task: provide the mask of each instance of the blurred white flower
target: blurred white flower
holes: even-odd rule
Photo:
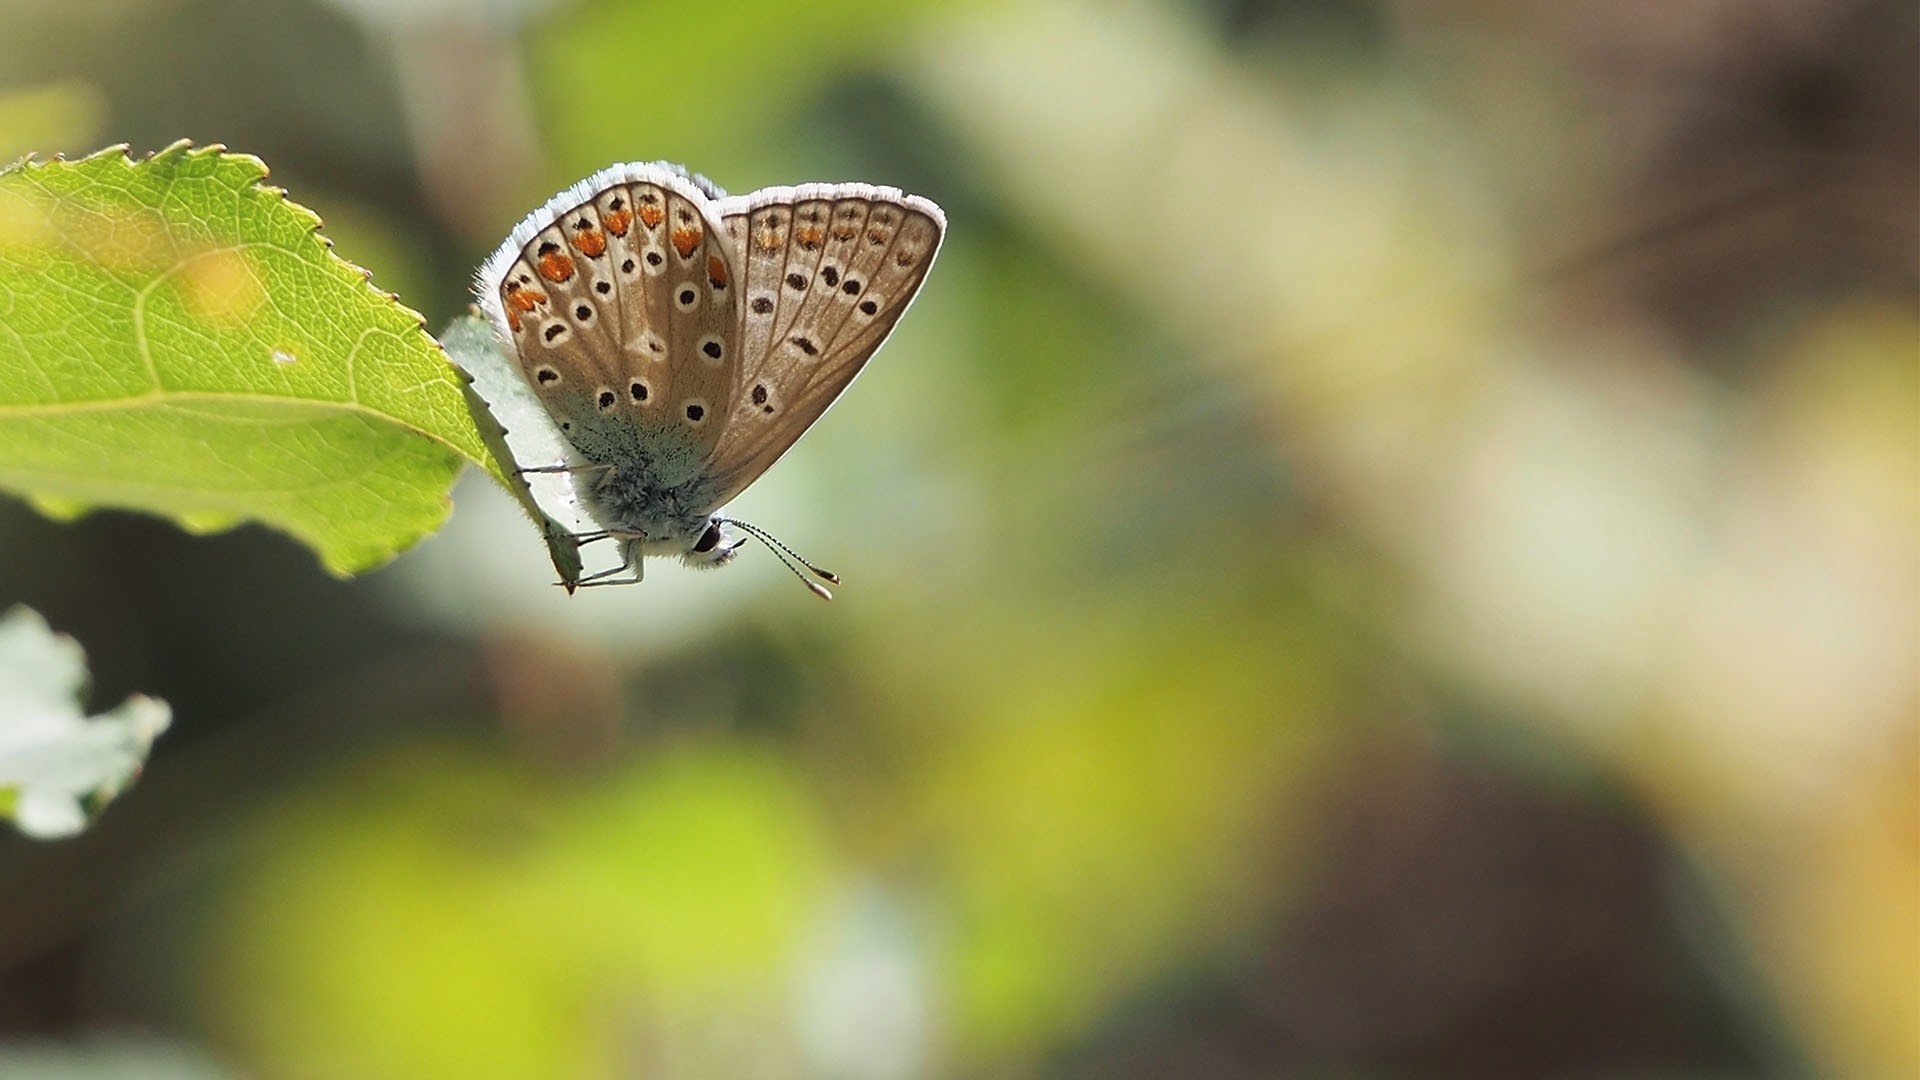
[[[170,708],[162,701],[135,694],[111,712],[88,719],[78,701],[87,677],[83,650],[70,638],[52,633],[42,616],[28,608],[17,607],[0,619],[0,796],[12,794],[11,816],[23,832],[41,839],[75,835],[87,825],[86,801],[104,802],[124,787],[139,771],[154,740],[170,723]]]

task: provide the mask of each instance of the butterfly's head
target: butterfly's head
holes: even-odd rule
[[[722,566],[734,559],[747,538],[743,536],[736,538],[729,537],[718,520],[709,519],[705,528],[691,547],[681,554],[681,558],[686,565],[696,568],[708,568]]]

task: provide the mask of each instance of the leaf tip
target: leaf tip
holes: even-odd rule
[[[115,156],[127,164],[132,164],[130,143],[123,142],[109,145],[75,160],[74,164],[84,164]],[[52,160],[56,162],[68,162],[64,154],[55,154]]]

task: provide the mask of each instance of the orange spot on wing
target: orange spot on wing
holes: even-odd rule
[[[708,260],[707,269],[709,281],[714,289],[724,289],[728,283],[728,275],[725,263],[719,255],[711,255]]]
[[[651,229],[657,226],[664,220],[665,212],[661,207],[655,204],[641,205],[638,212],[640,219],[647,228]]]
[[[700,243],[702,236],[701,230],[693,227],[683,227],[673,230],[671,237],[672,245],[682,258],[689,258]]]
[[[833,227],[832,234],[835,239],[843,242],[853,239],[857,233],[857,230],[851,226],[845,225]]]
[[[777,229],[768,228],[760,232],[756,238],[756,242],[760,249],[769,253],[778,251],[785,245],[785,235]]]
[[[609,211],[602,214],[602,223],[606,231],[617,237],[624,237],[629,230],[632,219],[632,213],[624,209],[613,211]]]
[[[575,268],[573,258],[556,251],[539,256],[538,268],[541,275],[548,280],[557,283],[567,282],[574,274]]]
[[[598,230],[589,228],[575,231],[572,240],[575,247],[590,258],[597,258],[605,253],[607,246],[605,234]]]
[[[867,230],[866,237],[869,244],[875,246],[880,246],[884,245],[888,238],[888,234],[885,230],[878,228],[871,228]]]
[[[823,240],[823,233],[818,227],[809,225],[801,227],[796,234],[798,242],[803,249],[810,251],[816,250],[820,247]]]
[[[523,327],[522,321],[518,312],[509,307],[506,312],[507,319],[510,329],[515,333],[519,333]]]
[[[532,312],[538,303],[546,302],[547,297],[543,294],[514,284],[507,287],[504,298],[509,311]]]

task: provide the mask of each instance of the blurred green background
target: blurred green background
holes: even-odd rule
[[[0,505],[0,608],[25,601],[89,649],[100,703],[139,689],[170,700],[176,717],[143,778],[86,837],[53,845],[0,836],[0,1075],[217,1077],[1126,1078],[1920,1075],[1920,180],[1920,22],[1912,5],[1868,0],[1704,0],[1695,4],[1381,0],[1038,0],[1028,3],[665,3],[412,0],[15,0],[0,5],[0,158],[192,139],[258,154],[350,258],[438,327],[464,308],[472,269],[518,218],[560,187],[615,160],[681,160],[733,191],[817,179],[889,183],[939,200],[952,228],[920,301],[847,399],[734,508],[847,579],[831,607],[811,599],[757,548],[718,575],[651,567],[643,587],[562,594],[537,537],[502,493],[469,476],[448,529],[376,575],[340,583],[293,543],[254,528],[205,539],[120,513],[62,525]]]

